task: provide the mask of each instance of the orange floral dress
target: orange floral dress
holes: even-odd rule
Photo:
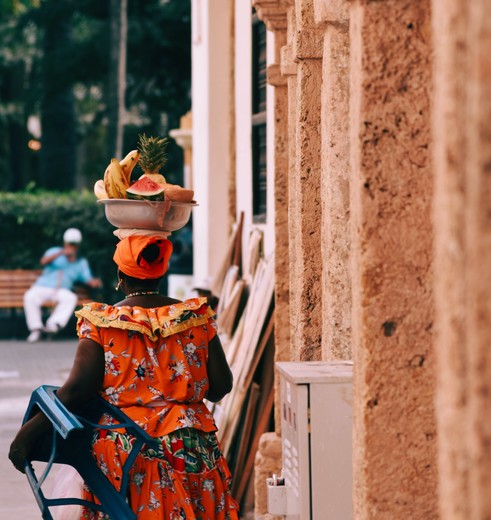
[[[137,457],[131,470],[128,500],[139,520],[171,519],[230,520],[238,519],[238,507],[230,492],[231,474],[219,447],[215,434],[216,428],[213,418],[203,401],[209,386],[207,373],[208,345],[217,332],[212,310],[206,303],[206,298],[194,298],[181,303],[150,309],[134,306],[117,307],[100,303],[90,303],[77,312],[77,330],[80,338],[90,338],[104,348],[105,372],[101,396],[112,404],[120,408],[152,437],[160,439],[159,449],[145,447]],[[117,488],[121,478],[121,469],[131,449],[133,437],[119,431],[97,430],[93,445],[93,454],[102,470]],[[82,519],[101,520],[108,516],[89,509],[84,509]],[[84,498],[94,501],[94,496],[86,489]]]

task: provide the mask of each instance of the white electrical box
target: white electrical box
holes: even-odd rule
[[[270,514],[281,515],[288,520],[349,520],[353,518],[352,507],[352,362],[278,362],[277,366],[280,379],[283,476],[268,479],[268,509]]]

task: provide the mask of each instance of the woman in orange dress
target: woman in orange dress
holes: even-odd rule
[[[167,240],[156,237],[131,236],[119,241],[114,257],[118,270],[119,284],[127,297],[116,305],[92,303],[77,311],[79,344],[73,368],[65,384],[58,390],[57,395],[70,410],[85,403],[97,392],[105,399],[122,410],[151,436],[160,440],[157,447],[144,447],[131,469],[128,496],[129,504],[140,520],[175,519],[238,520],[238,507],[230,492],[231,475],[216,438],[214,420],[202,400],[218,401],[232,389],[232,376],[217,334],[212,310],[203,297],[180,302],[159,294],[158,285],[167,268],[173,245]],[[117,488],[121,479],[121,469],[132,447],[132,436],[116,430],[98,430],[93,443],[93,454],[102,470]],[[36,440],[49,426],[44,416],[38,414],[21,428],[12,444],[9,456],[18,469],[22,470],[23,461]],[[102,520],[108,516],[84,508],[82,518],[88,520]],[[87,488],[84,499],[95,500]]]

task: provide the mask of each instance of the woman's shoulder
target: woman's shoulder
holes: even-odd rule
[[[165,296],[162,298],[162,302],[160,305],[151,307],[144,307],[137,305],[129,305],[124,303],[124,300],[120,302],[111,304],[100,302],[91,302],[86,304],[81,308],[88,311],[97,312],[102,312],[106,314],[111,314],[126,309],[137,309],[159,311],[162,313],[171,315],[189,310],[197,310],[206,307],[212,308],[208,304],[207,297],[198,297],[187,299],[183,301]]]
[[[176,305],[178,304],[185,303],[181,300],[180,300],[166,296],[164,296],[162,305],[165,306]]]
[[[208,304],[206,297],[195,297],[183,301],[175,300],[164,306],[161,308],[166,310],[171,315],[180,314],[187,311],[195,311],[200,312],[211,308]]]
[[[200,297],[182,301],[171,299],[164,305],[157,307],[147,308],[136,306],[116,305],[94,302],[85,305],[75,313],[79,320],[85,319],[100,328],[114,328],[139,331],[148,335],[151,339],[155,339],[159,336],[166,336],[206,322],[216,314],[207,303],[207,298]]]
[[[123,307],[128,306],[132,307],[151,308],[167,307],[167,306],[179,304],[184,302],[171,297],[158,295],[159,301],[158,305],[153,304],[151,305],[133,305],[135,304],[129,305],[125,299],[112,305],[115,307]]]

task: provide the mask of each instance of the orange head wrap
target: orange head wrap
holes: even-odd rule
[[[173,248],[172,244],[169,240],[156,237],[148,236],[134,235],[122,239],[117,245],[113,258],[115,262],[123,273],[129,276],[140,279],[153,279],[162,277],[168,269],[168,264]],[[141,252],[151,244],[155,244],[159,247],[160,251],[159,255],[153,262],[149,263],[142,257]]]

